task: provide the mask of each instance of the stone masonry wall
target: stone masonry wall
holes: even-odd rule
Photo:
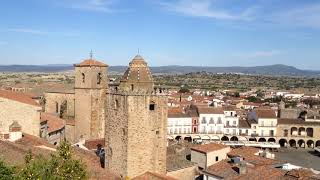
[[[9,126],[15,121],[16,121],[20,124],[22,128],[22,132],[30,134],[35,136],[40,137],[40,112],[42,108],[40,107],[22,103],[16,101],[3,98],[0,98],[0,132],[8,133],[9,131]]]

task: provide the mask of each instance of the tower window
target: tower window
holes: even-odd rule
[[[60,112],[59,111],[59,105],[57,101],[56,103],[56,113]]]
[[[82,82],[85,83],[85,75],[86,74],[82,73]]]
[[[155,104],[153,103],[152,102],[149,106],[149,110],[151,110],[151,111],[155,110]]]
[[[131,85],[131,89],[133,92],[134,88],[134,85],[132,83]]]
[[[119,101],[117,100],[115,100],[115,109],[117,110],[119,107]]]
[[[97,84],[100,84],[101,82],[102,76],[101,78],[101,73],[98,73],[97,78]]]

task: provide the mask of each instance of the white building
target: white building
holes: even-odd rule
[[[199,133],[204,134],[222,134],[224,131],[224,113],[222,108],[213,108],[207,107],[209,108],[198,108],[199,116],[199,128],[198,126]]]
[[[192,132],[192,118],[189,114],[181,113],[169,113],[168,116],[167,133],[170,134],[191,134]]]

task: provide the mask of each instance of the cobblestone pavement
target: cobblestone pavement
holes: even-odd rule
[[[316,153],[315,152],[313,149],[305,149],[301,148],[297,149],[291,148],[283,148],[279,149],[279,152],[275,152],[275,158],[278,160],[285,161],[290,163],[294,165],[300,166],[308,168],[312,168],[316,170],[320,170],[320,154]]]

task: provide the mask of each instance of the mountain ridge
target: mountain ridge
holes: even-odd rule
[[[152,72],[155,74],[181,74],[198,72],[219,73],[234,73],[241,74],[264,75],[276,75],[299,76],[320,76],[320,70],[305,70],[299,69],[295,67],[282,64],[276,64],[272,65],[252,66],[246,67],[248,66],[228,66],[224,67],[208,66],[186,66],[176,65],[160,66],[156,66],[150,67]],[[51,64],[47,65],[0,65],[0,72],[45,72],[43,73],[58,72],[69,71],[74,69],[73,65],[69,64]],[[110,66],[109,71],[113,73],[122,73],[126,70],[127,66]]]

